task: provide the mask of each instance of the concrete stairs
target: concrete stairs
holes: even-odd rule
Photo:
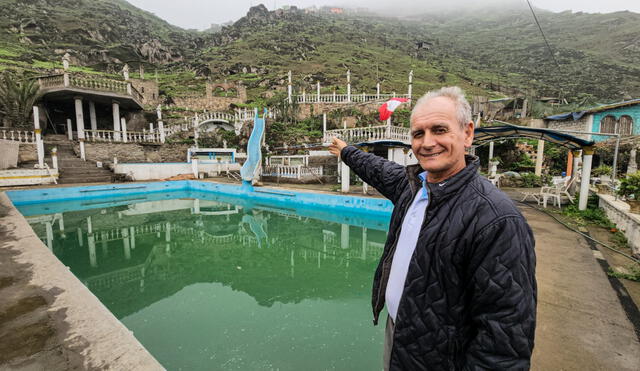
[[[45,151],[48,155],[53,146],[57,146],[59,172],[60,176],[58,180],[59,184],[84,183],[88,183],[111,182],[113,175],[111,171],[104,168],[97,168],[95,162],[89,161],[83,161],[77,156],[73,150],[73,143],[63,138],[52,138],[45,142]]]

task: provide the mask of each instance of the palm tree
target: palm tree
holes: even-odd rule
[[[32,108],[38,97],[39,86],[35,80],[24,77],[18,77],[15,73],[9,72],[5,72],[0,75],[0,114],[7,125],[16,128],[24,128],[31,127],[32,123],[30,119],[32,114]]]

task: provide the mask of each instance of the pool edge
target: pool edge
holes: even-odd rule
[[[136,369],[165,370],[162,366],[118,319],[107,309],[89,289],[65,267],[41,241],[23,216],[16,208],[7,193],[3,191],[0,194],[0,224],[3,228],[1,232],[0,249],[6,249],[16,254],[6,263],[19,265],[28,270],[27,274],[30,278],[27,286],[36,288],[50,296],[46,301],[46,315],[53,325],[54,335],[67,358],[74,358],[81,362],[84,369]]]

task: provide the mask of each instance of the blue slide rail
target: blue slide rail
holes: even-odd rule
[[[265,122],[267,113],[267,109],[265,107],[263,117],[260,119],[257,109],[254,119],[254,126],[247,145],[247,158],[241,169],[241,176],[243,183],[243,187],[251,187],[253,179],[256,179],[262,156],[261,149],[263,138],[265,131]]]

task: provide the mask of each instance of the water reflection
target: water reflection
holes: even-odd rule
[[[358,275],[368,278],[371,274],[371,267],[381,254],[385,234],[386,220],[380,219],[377,224],[370,222],[374,228],[360,227],[302,216],[290,210],[252,205],[245,207],[214,200],[198,199],[175,199],[147,201],[105,208],[97,208],[26,217],[34,230],[52,251],[101,299],[105,298],[118,317],[137,310],[194,282],[220,282],[247,293],[262,305],[271,305],[275,301],[296,302],[306,298],[349,295],[348,277]],[[131,297],[122,292],[142,292]],[[306,279],[294,280],[298,274]]]
[[[202,337],[194,354],[160,342],[159,332],[168,325],[164,322],[150,326],[159,310],[163,318],[184,300],[201,300],[202,290],[192,288],[203,283],[219,285],[215,295],[227,296],[226,302],[216,306],[215,312],[229,310],[234,295],[247,295],[255,301],[255,308],[243,301],[242,308],[233,307],[235,322],[251,318],[261,308],[267,309],[261,321],[282,323],[282,310],[271,311],[275,304],[286,305],[290,313],[300,313],[298,321],[304,321],[319,334],[313,355],[301,356],[294,352],[286,357],[300,358],[299,363],[288,361],[277,366],[281,369],[299,369],[311,358],[318,357],[318,366],[323,365],[322,360],[336,355],[316,353],[324,347],[329,352],[345,352],[341,359],[345,366],[354,362],[378,366],[379,338],[370,324],[369,305],[371,277],[383,248],[388,218],[372,216],[334,215],[331,210],[279,209],[246,201],[230,203],[210,195],[202,195],[198,198],[169,198],[164,194],[126,204],[114,200],[80,206],[81,210],[67,211],[68,205],[30,206],[32,215],[26,217],[38,235],[54,253],[117,317],[121,319],[166,367],[186,367],[186,358],[194,358],[187,363],[191,369],[226,369],[204,357],[204,349],[215,348],[216,358],[237,348],[242,335],[227,338],[228,344],[216,344],[205,334],[199,334],[202,324],[188,323],[189,318],[175,318],[184,326],[192,329],[185,337]],[[255,345],[245,351],[263,360],[274,350]],[[231,358],[224,361],[244,369],[258,363],[247,363],[251,357]],[[350,342],[336,348],[326,347],[323,336],[330,337],[337,345],[342,336]],[[297,345],[286,343],[297,337],[284,334],[278,344],[285,349],[295,349]],[[281,355],[273,354],[272,365],[282,362]],[[334,329],[336,315],[345,321]],[[207,314],[190,313],[192,317],[207,318]],[[46,208],[54,213],[34,216]],[[222,331],[234,331],[237,327],[231,326]],[[194,195],[172,193],[173,197]],[[301,305],[302,311],[288,305]],[[253,322],[256,329],[264,325]],[[233,291],[222,293],[224,287]],[[304,338],[312,345],[314,340]]]

